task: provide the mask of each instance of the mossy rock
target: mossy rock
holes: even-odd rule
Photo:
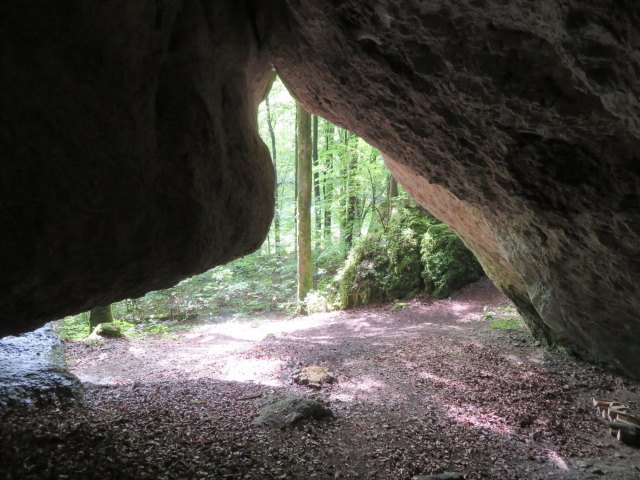
[[[98,336],[112,338],[117,338],[125,336],[120,326],[113,322],[107,323],[102,323],[97,326],[92,333],[92,336]]]
[[[430,227],[424,235],[422,240],[421,251],[423,265],[422,276],[427,291],[433,298],[442,298],[446,297],[456,290],[480,278],[483,273],[482,268],[472,252],[467,248],[459,237],[446,224],[437,224]]]
[[[340,308],[391,301],[412,296],[420,292],[423,287],[421,275],[420,243],[423,235],[431,226],[439,222],[436,218],[426,212],[417,205],[407,205],[395,212],[389,221],[385,230],[369,234],[356,242],[337,277],[338,296]]]
[[[407,228],[403,230],[369,235],[359,240],[351,251],[347,260],[338,277],[340,308],[389,301],[415,294],[421,289],[422,283],[420,276],[421,267],[418,242],[412,230]]]

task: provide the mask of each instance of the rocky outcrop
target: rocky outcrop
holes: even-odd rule
[[[67,371],[63,348],[60,340],[49,325],[35,331],[15,337],[11,336],[0,339],[0,411],[10,408],[22,406],[50,404],[61,405],[74,405],[82,401],[82,388],[79,380]]]
[[[598,1],[506,2],[472,0],[419,2],[394,0],[322,2],[291,0],[282,2],[272,18],[270,46],[276,67],[295,96],[310,110],[355,131],[387,154],[388,164],[401,183],[428,209],[455,228],[477,255],[493,281],[514,300],[532,328],[551,341],[565,344],[586,358],[603,361],[629,375],[640,377],[640,128],[640,34],[637,29],[640,11],[635,3]]]
[[[0,153],[3,168],[0,177],[0,289],[1,335],[34,327],[47,319],[160,288],[256,248],[267,231],[272,212],[273,177],[267,151],[256,135],[255,106],[270,76],[263,45],[288,85],[307,108],[355,131],[387,154],[390,168],[409,191],[464,238],[495,283],[514,300],[534,330],[590,359],[601,360],[631,376],[640,377],[640,131],[640,9],[630,0],[616,2],[555,0],[543,2],[472,0],[273,1],[121,0],[98,2],[28,0],[0,5]]]
[[[0,318],[0,335],[28,330],[56,317],[169,286],[190,275],[250,252],[260,245],[272,220],[273,176],[268,151],[257,135],[256,106],[271,76],[271,67],[259,51],[246,2],[202,2],[194,0],[118,0],[107,2],[70,1],[63,5],[44,0],[27,0],[23,2],[3,2],[0,8],[0,154],[2,169],[0,176]]]

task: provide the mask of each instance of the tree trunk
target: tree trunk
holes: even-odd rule
[[[300,104],[297,104],[297,164],[297,225],[296,233],[297,243],[298,289],[297,291],[298,309],[301,313],[306,313],[303,302],[307,294],[312,289],[311,237],[311,209],[312,175],[311,115],[305,111]]]
[[[345,135],[345,139],[350,158],[347,173],[347,191],[348,189],[346,210],[345,233],[344,239],[347,249],[351,248],[353,244],[353,240],[357,237],[356,222],[358,198],[356,173],[358,162],[358,155],[356,149],[351,148],[350,141],[351,135],[347,132]]]
[[[324,225],[323,225],[325,245],[330,245],[332,241],[332,213],[333,191],[333,154],[328,154],[333,142],[334,126],[325,120],[325,162],[323,180],[322,185],[323,185],[324,211]]]
[[[110,323],[114,321],[112,314],[111,305],[104,306],[98,306],[91,309],[89,319],[90,329],[92,332],[97,325],[104,323]]]
[[[312,115],[312,156],[313,172],[314,206],[315,228],[314,236],[315,240],[315,247],[318,251],[321,247],[322,234],[321,230],[322,226],[322,207],[320,185],[319,157],[318,154],[318,115]]]
[[[274,212],[274,240],[276,255],[279,251],[280,245],[280,218],[279,209],[277,163],[276,139],[274,131],[269,101],[269,97],[267,95],[265,102],[266,102],[267,120],[267,124],[271,142],[271,153],[273,162],[275,186],[274,195],[274,201],[275,205]]]

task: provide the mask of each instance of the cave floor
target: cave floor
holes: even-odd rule
[[[411,479],[417,476],[448,471],[464,473],[466,478],[527,479],[640,478],[640,451],[616,442],[591,405],[592,396],[627,402],[634,412],[640,412],[640,385],[541,346],[525,332],[500,317],[511,305],[484,279],[441,301],[417,299],[410,302],[290,319],[261,320],[204,325],[169,338],[157,336],[131,340],[111,340],[101,347],[67,342],[66,353],[70,368],[86,385],[84,408],[47,406],[4,414],[0,431],[0,475],[7,479],[334,479]],[[296,394],[328,402],[335,415],[334,419],[302,423],[290,428],[259,427],[252,424],[265,397]],[[323,365],[336,374],[336,382],[317,391],[293,383],[291,377],[304,365]]]

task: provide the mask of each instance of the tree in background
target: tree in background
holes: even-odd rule
[[[105,323],[113,323],[114,319],[112,313],[111,305],[104,306],[97,306],[91,309],[89,319],[90,331],[92,331],[99,325]]]
[[[278,166],[277,157],[276,138],[274,128],[274,121],[272,117],[269,99],[269,95],[267,95],[265,99],[266,111],[266,118],[268,129],[269,137],[271,141],[271,153],[274,169],[274,179],[275,183],[274,196],[274,217],[273,221],[274,239],[275,251],[279,254],[280,246],[280,222],[279,199],[278,173],[277,164]]]
[[[297,118],[296,122],[297,136],[297,219],[296,225],[297,253],[297,278],[298,282],[297,291],[298,310],[304,313],[305,309],[304,304],[305,298],[311,289],[313,279],[311,249],[311,209],[312,187],[312,149],[311,126],[311,116],[301,105],[297,103]]]

